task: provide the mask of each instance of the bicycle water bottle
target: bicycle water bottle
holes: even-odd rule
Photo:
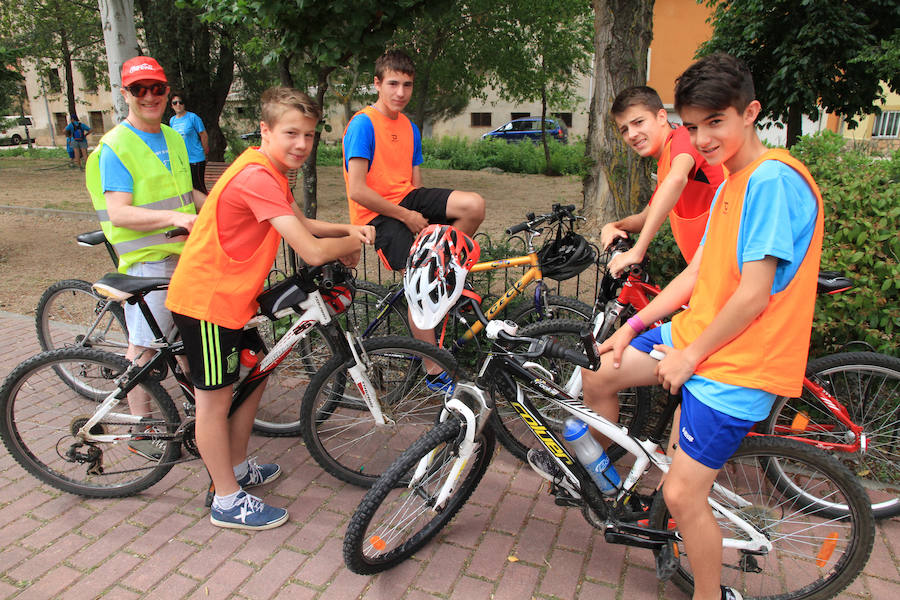
[[[243,380],[247,375],[256,365],[260,360],[254,351],[247,349],[242,349],[239,355],[240,369],[239,380]]]
[[[565,422],[564,438],[574,450],[577,458],[587,470],[598,487],[604,495],[612,495],[616,493],[621,484],[621,479],[601,445],[590,434],[588,426],[582,421],[574,417],[568,417]]]

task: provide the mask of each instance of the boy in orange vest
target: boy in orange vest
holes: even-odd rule
[[[258,387],[229,419],[232,387],[239,377],[238,353],[241,349],[262,350],[261,342],[255,329],[244,332],[242,328],[257,311],[257,300],[283,237],[307,264],[318,265],[337,259],[352,267],[358,261],[361,243],[372,244],[375,233],[370,226],[338,225],[306,218],[293,200],[286,173],[301,166],[310,153],[317,124],[322,112],[305,93],[290,88],[278,87],[267,89],[261,97],[261,147],[247,149],[224,173],[211,192],[193,228],[171,281],[166,302],[182,335],[196,393],[196,441],[217,491],[209,514],[212,524],[222,527],[248,529],[270,529],[288,521],[287,510],[267,505],[243,489],[267,483],[281,475],[278,464],[257,464],[254,459],[246,460],[250,433],[264,386]]]
[[[740,591],[720,586],[722,550],[721,533],[706,499],[718,472],[756,421],[766,418],[776,395],[800,395],[807,357],[823,232],[823,210],[820,192],[807,169],[784,149],[767,150],[756,135],[755,122],[761,110],[747,66],[731,56],[719,54],[703,58],[687,69],[676,82],[675,105],[697,149],[710,164],[724,166],[729,174],[712,205],[706,233],[690,264],[652,302],[598,347],[603,359],[599,372],[582,371],[584,379],[602,377],[613,385],[602,392],[614,398],[618,390],[659,383],[672,393],[682,390],[682,413],[678,446],[663,487],[663,495],[683,537],[695,581],[693,600],[741,599]],[[665,325],[642,333],[646,325],[676,312],[684,303],[690,306]],[[653,348],[666,355],[658,362],[648,355]],[[599,398],[589,396],[585,385],[585,402],[592,406]]]
[[[657,160],[657,186],[649,203],[641,212],[607,224],[601,230],[601,245],[606,249],[616,238],[626,237],[627,233],[641,233],[631,250],[614,257],[608,267],[614,276],[619,276],[625,267],[642,261],[655,234],[668,215],[675,240],[686,262],[690,262],[703,234],[714,194],[724,177],[722,165],[709,165],[691,143],[689,133],[683,125],[672,129],[668,121],[668,115],[657,92],[648,86],[634,86],[621,91],[614,100],[610,112],[625,143],[642,157],[652,157]]]

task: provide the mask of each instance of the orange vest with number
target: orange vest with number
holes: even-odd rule
[[[245,260],[235,260],[224,251],[219,239],[217,208],[219,198],[233,177],[249,164],[259,164],[273,173],[287,197],[291,194],[286,177],[278,171],[262,153],[249,148],[233,162],[216,183],[202,209],[189,236],[168,290],[166,305],[171,311],[231,329],[241,329],[259,308],[256,298],[262,291],[265,279],[272,268],[282,236],[272,226],[263,241],[253,254]]]
[[[694,373],[718,382],[765,390],[774,394],[795,397],[800,394],[807,361],[823,235],[823,206],[820,192],[806,167],[782,148],[768,151],[741,171],[729,175],[711,213],[699,274],[692,293],[689,308],[672,318],[672,335],[675,348],[683,348],[698,337],[720,311],[736,290],[741,279],[736,250],[746,189],[751,175],[764,160],[777,160],[786,164],[803,176],[816,197],[817,213],[813,235],[800,267],[785,289],[771,295],[768,305],[743,331],[704,360]]]
[[[702,239],[706,226],[709,214],[709,209],[715,194],[718,182],[707,183],[689,178],[677,202],[669,214],[670,226],[677,245],[687,263],[691,261]],[[657,173],[657,182],[663,182],[671,170],[671,151],[673,131],[666,140],[661,154],[658,160]],[[698,171],[703,167],[709,168],[711,166],[697,164],[694,171]],[[712,167],[712,169],[721,169],[721,167]]]

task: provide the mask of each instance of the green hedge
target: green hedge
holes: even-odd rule
[[[11,157],[22,156],[30,158],[62,158],[68,160],[68,155],[65,147],[57,148],[32,148],[30,151],[26,145],[21,145],[17,147],[3,147],[0,151],[0,157]]]
[[[542,145],[529,143],[508,143],[500,140],[484,141],[472,141],[460,138],[443,137],[439,139],[426,138],[422,140],[424,160],[423,167],[430,168],[468,170],[478,170],[489,167],[498,168],[506,172],[539,174],[545,171],[545,157]],[[581,140],[567,145],[551,140],[549,144],[550,150],[550,166],[552,171],[559,174],[584,176],[590,163],[585,156],[585,146]]]
[[[864,342],[879,352],[897,356],[894,334],[900,327],[900,308],[897,303],[900,286],[900,237],[896,228],[900,218],[900,151],[889,157],[873,155],[863,149],[846,146],[842,137],[829,131],[812,136],[804,136],[791,153],[806,164],[821,189],[825,206],[825,236],[820,269],[842,271],[853,281],[854,289],[831,296],[820,296],[817,300],[811,344],[811,357],[840,351],[853,341]],[[652,260],[651,273],[656,282],[666,283],[685,266],[666,225],[654,240],[649,254]]]

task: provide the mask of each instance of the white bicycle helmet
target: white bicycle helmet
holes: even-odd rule
[[[455,304],[462,294],[466,275],[480,255],[479,245],[474,240],[458,229],[449,225],[430,225],[419,233],[411,248],[404,277],[404,289],[413,321],[419,329],[431,329],[437,326]]]

